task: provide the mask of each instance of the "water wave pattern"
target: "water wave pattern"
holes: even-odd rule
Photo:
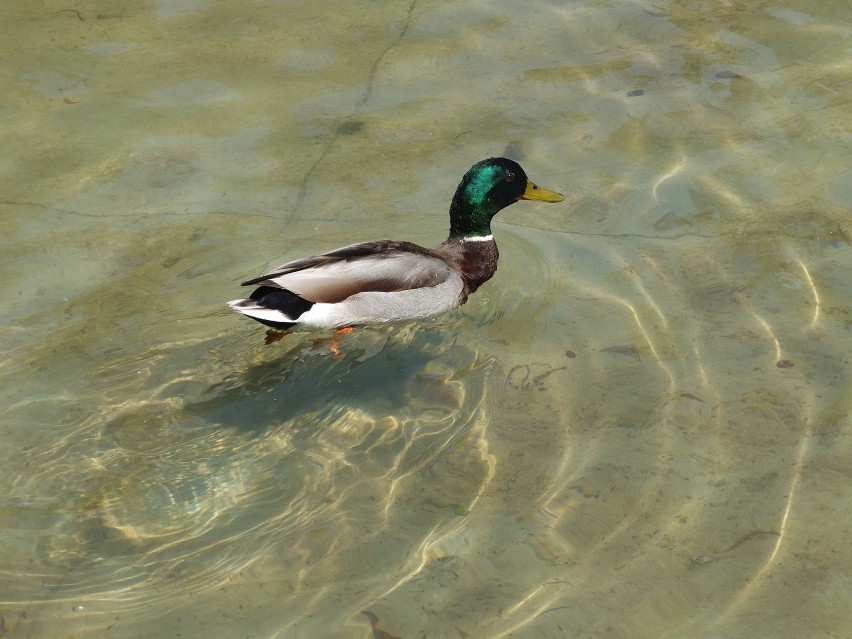
[[[2,161],[0,383],[0,635],[16,637],[146,636],[361,637],[844,637],[851,626],[849,355],[850,231],[848,5],[822,2],[442,2],[251,2],[237,18],[230,3],[185,0],[130,7],[107,2],[70,9],[12,2],[0,47],[11,71],[0,76],[6,155]],[[519,203],[500,213],[492,227],[501,251],[500,270],[463,307],[433,321],[355,330],[333,355],[329,335],[292,335],[266,348],[261,329],[224,308],[242,280],[296,257],[355,241],[394,236],[432,246],[445,237],[447,204],[461,174],[477,159],[510,154],[542,185],[566,192],[564,206]]]
[[[117,612],[130,627],[186,606],[177,593],[214,597],[235,587],[267,586],[283,597],[281,633],[338,633],[328,625],[365,624],[362,608],[405,637],[426,622],[438,635],[470,627],[494,637],[520,632],[603,632],[600,598],[633,611],[628,627],[696,627],[688,610],[700,600],[724,619],[796,566],[798,523],[810,513],[811,478],[829,450],[842,442],[842,393],[815,395],[801,376],[831,372],[831,354],[816,348],[812,336],[829,322],[809,268],[794,254],[778,250],[768,263],[757,264],[738,238],[617,239],[503,226],[498,232],[505,262],[517,261],[485,295],[433,325],[362,330],[343,342],[345,358],[334,359],[324,341],[297,335],[279,351],[241,347],[253,326],[224,339],[166,343],[141,354],[101,360],[91,374],[110,380],[111,392],[82,402],[52,396],[10,407],[15,420],[50,407],[66,416],[11,466],[6,529],[22,563],[5,563],[6,605],[27,607],[44,601],[84,607],[96,627]],[[782,302],[801,310],[795,318],[772,311]],[[175,371],[174,362],[204,362],[198,367]],[[49,425],[32,422],[36,442]],[[420,601],[421,613],[411,615],[411,601]],[[328,601],[338,601],[335,613],[324,612]]]

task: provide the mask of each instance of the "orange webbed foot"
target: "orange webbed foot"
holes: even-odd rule
[[[330,348],[332,355],[335,359],[341,359],[345,356],[339,347],[339,338],[352,332],[355,328],[351,327],[343,327],[336,329],[332,340]]]
[[[289,334],[289,331],[279,331],[271,328],[266,331],[266,337],[264,343],[267,345],[273,344],[281,340],[285,336]]]

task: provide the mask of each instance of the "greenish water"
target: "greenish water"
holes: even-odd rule
[[[88,0],[75,4],[7,2],[0,30],[0,177],[0,271],[4,304],[0,396],[0,635],[14,637],[395,637],[852,637],[852,488],[852,392],[849,385],[852,149],[852,5],[845,1],[561,2],[344,2],[169,0],[140,3]],[[504,153],[520,161],[535,182],[567,195],[564,205],[520,203],[502,212],[493,227],[502,254],[499,271],[463,308],[428,322],[358,330],[342,339],[343,358],[332,358],[327,335],[295,335],[265,347],[262,329],[223,306],[241,293],[238,283],[286,260],[356,241],[390,237],[434,245],[446,237],[448,203],[461,174],[478,159]]]

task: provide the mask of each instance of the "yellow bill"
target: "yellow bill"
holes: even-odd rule
[[[528,180],[525,191],[520,199],[529,200],[534,200],[554,203],[564,201],[564,196],[556,192],[541,188],[532,182]]]

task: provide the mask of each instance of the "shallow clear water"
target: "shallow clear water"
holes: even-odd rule
[[[846,2],[608,2],[345,2],[161,0],[134,4],[94,0],[75,4],[7,2],[2,23],[0,257],[3,297],[0,474],[0,633],[13,637],[814,637],[851,636],[852,396],[849,384],[852,143],[852,7]],[[537,183],[567,194],[564,205],[520,203],[502,212],[493,227],[502,254],[499,273],[459,310],[428,322],[358,330],[341,341],[344,358],[333,358],[326,335],[295,335],[266,348],[261,327],[225,309],[243,280],[288,259],[362,240],[391,237],[432,245],[444,239],[448,199],[472,162],[498,153],[517,158]]]

